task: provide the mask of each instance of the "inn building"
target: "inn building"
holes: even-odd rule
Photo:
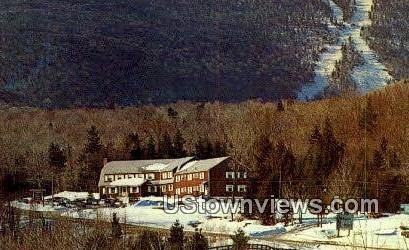
[[[246,170],[238,164],[230,157],[224,157],[202,160],[198,160],[194,157],[184,157],[186,158],[170,159],[140,160],[126,161],[118,161],[104,162],[98,185],[100,194],[102,198],[116,198],[127,201],[147,196],[180,195],[178,196],[188,195],[217,198],[244,197],[249,191],[249,177]]]

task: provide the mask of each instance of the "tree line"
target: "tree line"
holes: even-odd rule
[[[51,189],[51,182],[56,191],[69,190],[95,191],[104,157],[112,160],[150,159],[195,156],[206,158],[229,155],[253,172],[259,181],[252,184],[261,189],[254,192],[259,196],[267,196],[272,193],[289,197],[310,197],[320,195],[328,199],[335,195],[346,197],[380,197],[384,210],[396,211],[400,203],[406,201],[408,176],[409,144],[407,134],[406,111],[409,107],[406,101],[409,90],[406,84],[402,82],[362,97],[347,96],[306,103],[283,101],[276,103],[263,103],[254,101],[236,104],[209,103],[205,104],[179,103],[170,106],[91,110],[81,109],[54,111],[29,109],[5,110],[0,113],[0,121],[7,126],[0,127],[0,163],[0,175],[2,186],[8,193],[40,186]],[[260,185],[265,182],[272,185]],[[21,121],[32,121],[28,124]]]

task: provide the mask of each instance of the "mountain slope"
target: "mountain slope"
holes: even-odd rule
[[[109,0],[102,2],[91,0],[65,0],[51,1],[5,0],[0,3],[0,32],[1,36],[0,51],[1,56],[0,85],[9,92],[21,94],[32,105],[58,107],[80,106],[133,105],[141,103],[164,103],[182,99],[200,101],[212,100],[237,101],[251,98],[276,99],[293,97],[302,84],[313,79],[313,62],[317,57],[324,38],[328,36],[323,20],[331,15],[328,7],[320,0],[305,1],[299,0],[253,1],[247,0],[238,2],[233,0],[219,1],[180,0],[176,1],[158,0]]]
[[[408,31],[409,23],[409,1],[405,0],[374,0],[374,6],[371,12],[372,25],[363,31],[371,48],[377,52],[381,59],[393,76],[397,79],[407,79],[409,76],[409,35]]]

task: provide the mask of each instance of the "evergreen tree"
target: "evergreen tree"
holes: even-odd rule
[[[391,169],[394,170],[399,170],[401,167],[402,162],[401,161],[397,153],[395,152],[393,152],[390,157],[389,164]]]
[[[178,112],[171,107],[169,107],[167,111],[168,115],[168,117],[172,118],[173,119],[177,118],[178,116]]]
[[[147,143],[144,152],[145,150],[144,157],[146,159],[153,159],[157,158],[156,147],[155,145],[155,141],[152,136],[150,136]]]
[[[380,147],[380,149],[384,155],[386,155],[388,150],[388,143],[385,137],[382,137]]]
[[[337,140],[335,137],[331,123],[329,119],[326,119],[323,132],[323,139],[321,147],[322,157],[322,163],[323,161],[322,169],[326,175],[332,172],[332,170],[340,164],[343,157],[345,153],[345,145]]]
[[[263,201],[270,198],[273,193],[273,177],[274,177],[272,165],[272,161],[273,147],[271,142],[266,135],[262,135],[255,143],[254,148],[255,170],[255,178],[257,181],[256,197],[259,201]],[[274,223],[275,219],[271,211],[270,203],[269,201],[264,211],[260,211],[260,214],[259,214],[262,224],[266,225],[270,225]]]
[[[375,150],[373,157],[372,166],[371,172],[372,170],[373,172],[374,173],[378,173],[385,170],[386,162],[383,153],[379,150]]]
[[[103,148],[103,146],[101,142],[101,137],[100,139],[99,133],[97,129],[94,125],[92,125],[87,134],[87,142],[85,146],[85,152],[90,154],[100,152]]]
[[[120,238],[122,235],[122,230],[121,226],[119,222],[119,218],[117,218],[117,214],[115,213],[113,213],[113,217],[111,225],[112,225],[112,236],[115,238]]]
[[[82,169],[80,173],[80,177],[83,181],[81,182],[81,186],[88,191],[91,190],[96,190],[100,172],[103,166],[103,160],[105,156],[104,148],[102,143],[98,132],[95,126],[92,126],[90,130],[88,130],[87,141],[84,147],[84,151],[80,158],[80,162],[82,163]]]
[[[235,234],[236,235],[231,236],[231,238],[233,242],[233,248],[236,250],[243,250],[247,249],[249,239],[250,239],[240,227]]]
[[[211,143],[208,138],[199,137],[199,138],[195,146],[195,151],[196,157],[198,157],[200,159],[205,159],[209,158],[213,156],[213,147]]]
[[[187,153],[184,148],[185,141],[181,134],[180,130],[177,130],[175,136],[174,135],[173,152],[173,156],[177,158],[185,157],[187,154]]]
[[[140,250],[165,249],[165,243],[162,239],[159,233],[149,230],[144,230],[143,232],[138,235],[137,239],[130,244],[128,249],[135,250]]]
[[[194,235],[193,236],[190,241],[189,248],[191,250],[207,250],[208,248],[208,241],[206,237],[201,233],[201,229],[200,232],[196,227]]]
[[[294,155],[290,147],[287,146],[283,141],[279,141],[276,146],[274,150],[273,157],[273,166],[275,166],[275,168],[273,172],[280,180],[286,180],[290,181],[294,178],[296,166],[296,160]],[[279,187],[280,189],[281,191],[281,187]]]
[[[221,143],[220,141],[216,141],[213,148],[213,157],[221,157],[226,156],[227,152],[226,145]]]
[[[158,155],[163,158],[170,158],[174,155],[173,152],[173,145],[170,136],[166,131],[162,136],[161,140],[159,141],[158,148]]]
[[[207,140],[205,146],[205,151],[203,157],[203,159],[211,158],[214,157],[214,150],[213,145],[207,137]]]
[[[284,104],[282,100],[280,100],[277,104],[277,111],[280,112],[284,112],[285,111]]]
[[[344,156],[345,152],[345,145],[337,140],[333,132],[332,126],[330,120],[326,119],[322,133],[318,125],[316,125],[310,137],[310,144],[307,156],[306,166],[305,167],[311,171],[311,174],[316,174],[318,178],[317,178],[315,183],[316,189],[313,193],[321,193],[325,189],[324,185],[329,181],[327,178],[329,174],[340,165]]]
[[[178,219],[172,226],[170,229],[170,236],[168,239],[168,241],[171,247],[171,249],[176,250],[182,250],[184,245],[184,235],[183,226],[179,223]]]
[[[369,132],[373,132],[376,126],[377,118],[378,116],[376,111],[374,107],[373,106],[371,99],[368,99],[368,100],[365,107],[361,112],[359,119],[359,127],[363,130],[365,130]]]
[[[54,171],[62,171],[64,167],[65,167],[67,162],[67,158],[64,151],[61,146],[55,143],[51,143],[49,147],[49,165],[53,170]]]
[[[128,148],[131,160],[138,160],[142,158],[142,150],[138,133],[136,132],[129,134],[127,138],[127,148]]]

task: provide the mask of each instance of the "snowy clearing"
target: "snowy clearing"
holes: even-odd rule
[[[254,240],[258,238],[258,242],[266,242],[272,245],[276,244],[293,246],[303,246],[303,249],[341,249],[346,246],[363,248],[368,247],[387,249],[407,249],[409,245],[406,238],[401,235],[403,228],[409,228],[409,215],[399,214],[389,214],[385,217],[377,219],[369,219],[364,215],[356,215],[354,219],[354,228],[348,237],[348,231],[341,231],[340,237],[337,237],[336,224],[336,214],[329,214],[324,218],[322,227],[316,227],[317,217],[310,214],[303,214],[303,224],[297,223],[297,215],[294,216],[295,222],[289,226],[279,223],[273,226],[264,226],[257,220],[250,220],[242,218],[239,214],[234,214],[234,221],[231,221],[231,214],[225,214],[221,212],[215,212],[210,215],[197,212],[188,215],[179,211],[174,214],[166,213],[163,207],[164,201],[162,197],[146,197],[133,204],[120,208],[104,207],[88,209],[70,208],[59,206],[36,204],[28,204],[23,202],[15,201],[11,204],[19,209],[49,212],[56,212],[65,217],[85,219],[97,219],[110,221],[115,212],[122,223],[168,229],[177,219],[184,226],[185,230],[194,231],[196,227],[201,229],[205,232],[226,235],[233,234],[240,228]],[[69,199],[88,197],[88,193],[62,192],[53,196]],[[167,199],[168,204],[173,204],[173,200]]]
[[[344,43],[351,37],[353,45],[358,53],[362,56],[364,63],[354,68],[351,74],[352,79],[356,86],[358,91],[363,94],[382,87],[386,85],[389,81],[393,79],[386,69],[384,65],[380,63],[375,52],[370,49],[367,43],[361,36],[361,29],[366,26],[371,25],[371,21],[369,17],[369,12],[373,4],[373,0],[356,0],[355,8],[350,23],[343,22],[343,11],[331,0],[323,0],[329,5],[333,13],[333,17],[337,23],[342,25],[338,26],[334,23],[329,22],[328,27],[332,33],[339,34],[337,45],[326,45],[324,51],[316,64],[314,83],[304,85],[298,95],[298,99],[303,101],[313,99],[324,91],[329,84],[329,79],[335,68],[336,62],[340,60],[342,56],[341,50]]]

